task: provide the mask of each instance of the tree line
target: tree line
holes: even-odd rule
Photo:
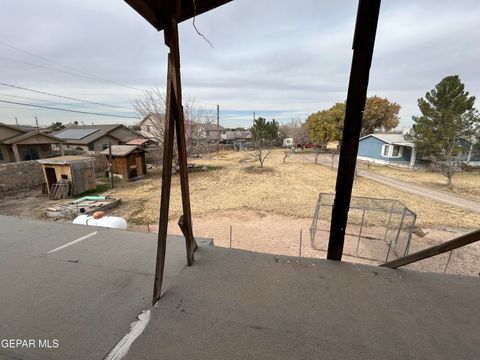
[[[480,119],[478,111],[474,107],[475,97],[470,95],[458,75],[452,75],[444,78],[431,90],[426,93],[425,97],[418,99],[418,105],[421,115],[412,117],[413,124],[411,132],[406,135],[406,140],[413,142],[417,150],[425,158],[430,159],[436,170],[447,177],[447,185],[452,187],[452,178],[465,161],[470,150],[465,148],[465,141],[480,148]],[[338,141],[341,145],[345,116],[345,102],[339,102],[328,108],[316,112],[309,115],[305,122],[297,122],[290,125],[280,125],[275,120],[267,121],[263,118],[256,119],[251,129],[254,142],[254,156],[260,163],[261,168],[265,160],[271,154],[269,149],[276,140],[284,138],[293,138],[296,145],[303,146],[308,143],[314,143],[317,150],[315,160],[316,164],[320,152],[326,150],[328,143]],[[381,132],[390,132],[398,126],[400,118],[399,113],[401,108],[399,104],[384,98],[375,95],[367,98],[363,114],[361,136]]]

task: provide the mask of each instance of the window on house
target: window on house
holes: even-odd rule
[[[4,160],[3,153],[0,149],[0,161],[3,161]]]
[[[390,146],[391,145],[383,145],[383,149],[382,153],[383,157],[387,157],[389,156]]]
[[[394,157],[398,157],[400,153],[400,146],[393,146],[392,156]]]
[[[109,148],[109,144],[102,144],[102,150],[105,150]]]

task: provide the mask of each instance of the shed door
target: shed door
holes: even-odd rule
[[[73,195],[77,195],[88,190],[94,189],[96,187],[95,176],[93,168],[91,162],[78,162],[76,163],[72,163],[70,164],[72,176],[72,182],[73,192],[72,190]]]
[[[143,175],[144,175],[144,172],[143,157],[141,154],[136,154],[135,161],[136,159],[136,164],[137,174],[138,176]]]
[[[57,180],[55,170],[53,167],[45,167],[45,172],[47,183],[47,188],[49,193],[50,191],[51,186],[57,182]]]

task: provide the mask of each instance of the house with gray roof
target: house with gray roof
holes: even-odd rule
[[[63,140],[52,135],[41,132],[35,127],[9,125],[0,123],[0,162],[15,162],[42,159],[54,156],[55,154],[52,149],[53,145],[57,146],[62,154],[63,152]]]
[[[73,125],[51,134],[58,138],[62,139],[67,149],[72,149],[82,151],[101,151],[108,148],[109,144],[116,145],[126,144],[128,141],[142,137],[132,130],[121,124],[102,124],[100,125]]]
[[[414,143],[406,140],[404,134],[370,134],[361,138],[360,139],[357,159],[369,161],[381,164],[389,164],[393,163],[399,165],[414,166],[416,154]]]
[[[430,159],[418,152],[413,142],[407,139],[405,134],[370,134],[360,138],[358,153],[357,159],[373,162],[380,164],[386,164],[412,167],[416,165],[425,165],[430,163]],[[466,163],[474,163],[474,159],[472,156],[473,143],[471,141],[458,138],[459,145],[465,149],[466,159]]]

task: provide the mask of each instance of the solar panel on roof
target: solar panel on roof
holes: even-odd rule
[[[61,132],[55,135],[57,137],[61,139],[66,139],[79,140],[84,138],[100,130],[98,129],[66,129]]]

